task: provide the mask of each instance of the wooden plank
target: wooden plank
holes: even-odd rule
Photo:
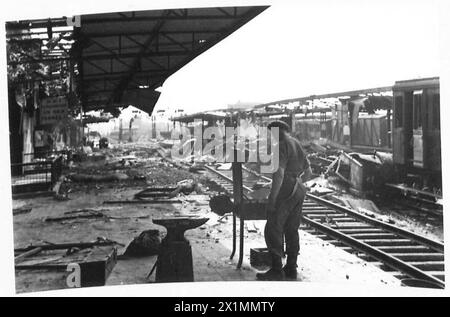
[[[44,220],[47,222],[53,222],[70,220],[79,219],[83,219],[102,218],[106,216],[102,213],[100,212],[96,212],[94,213],[80,214],[71,216],[53,217],[48,217]]]
[[[97,241],[95,242],[85,242],[71,243],[51,244],[37,245],[33,245],[23,248],[18,248],[13,251],[16,252],[26,252],[32,250],[36,248],[40,248],[43,250],[60,250],[72,248],[77,248],[81,249],[88,248],[96,246],[108,246],[113,245],[118,243],[114,241],[103,241],[101,242]]]
[[[416,189],[402,185],[389,183],[386,183],[385,185],[392,188],[399,189],[399,190],[408,192],[414,194],[419,194],[423,195],[437,199],[442,199],[442,196],[440,195],[425,191],[417,189]]]
[[[104,201],[103,204],[172,204],[170,203],[176,204],[180,204],[183,202],[180,200],[150,200],[143,199],[139,200],[129,200],[109,201]]]
[[[18,263],[22,261],[27,257],[37,254],[42,251],[42,248],[38,247],[32,249],[21,254],[15,257],[15,263]]]

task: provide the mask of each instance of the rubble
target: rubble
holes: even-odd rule
[[[331,189],[323,186],[314,182],[311,183],[306,186],[309,188],[309,192],[314,195],[318,196],[322,196],[334,193],[334,190]]]
[[[127,174],[121,173],[115,173],[111,174],[103,175],[79,174],[68,174],[67,178],[75,182],[108,182],[119,181],[128,180],[129,176]]]
[[[380,210],[373,201],[365,199],[358,199],[347,197],[335,195],[331,197],[336,201],[339,201],[345,205],[349,208],[357,211],[365,215],[370,217],[387,223],[394,224],[395,222],[391,217],[382,214]]]
[[[231,170],[232,166],[232,164],[230,163],[222,163],[217,166],[217,170],[220,171]]]
[[[71,220],[82,219],[103,218],[105,217],[104,213],[96,211],[88,210],[81,210],[83,211],[79,211],[71,213],[70,215],[57,217],[49,217],[45,218],[46,223],[47,222],[55,222]]]
[[[32,211],[32,207],[22,207],[18,208],[13,208],[13,214],[14,216],[22,214],[30,213]]]
[[[202,193],[201,185],[197,182],[192,179],[187,179],[177,183],[177,185],[176,189],[169,194],[169,198],[172,198],[177,196],[178,194],[183,193],[183,194],[188,195],[194,192],[198,194]]]
[[[74,162],[68,170],[58,192],[67,198],[70,192],[71,202],[56,204],[58,211],[43,214],[42,207],[32,214],[39,214],[38,221],[32,226],[47,233],[42,235],[31,233],[37,230],[25,230],[32,225],[25,224],[22,235],[30,241],[37,236],[52,241],[59,241],[57,237],[49,235],[43,223],[56,227],[61,227],[70,239],[71,235],[90,234],[100,235],[104,232],[109,232],[111,238],[127,242],[121,251],[120,261],[128,261],[128,271],[120,273],[129,276],[136,268],[138,257],[143,259],[157,255],[160,241],[160,232],[151,228],[151,219],[159,215],[163,217],[183,217],[187,215],[206,216],[211,220],[200,228],[192,241],[192,245],[209,249],[207,256],[231,242],[232,234],[230,230],[234,206],[231,198],[214,191],[213,187],[202,174],[196,174],[203,164],[195,166],[182,162],[172,162],[170,157],[162,158],[156,147],[150,144],[145,146],[132,145],[111,147],[98,152],[105,157],[101,160],[90,159],[87,155],[83,162]],[[351,199],[357,199],[348,193],[348,186],[342,184],[335,172],[340,159],[340,153],[328,146],[319,143],[320,147],[312,146],[309,153],[310,157],[314,157],[316,169],[321,174],[306,184],[312,194],[326,198],[335,197],[342,198],[348,208],[354,208],[365,215],[389,222],[398,220],[366,204],[352,205]],[[270,178],[255,184],[249,198],[259,203],[254,208],[259,218],[264,217],[264,201],[270,190]],[[256,240],[263,244],[264,220],[248,220],[245,215],[246,220],[244,230],[249,246]],[[89,195],[90,202],[73,210],[66,210],[80,202],[81,196],[85,197],[84,192]],[[220,265],[233,268],[235,263],[229,260],[228,248],[222,257],[228,260]],[[46,259],[30,259],[27,265],[46,265]],[[74,255],[84,248],[74,246],[68,250]],[[221,164],[219,168],[223,170],[229,170],[232,164]],[[148,282],[145,278],[150,267],[146,266],[142,279]],[[50,256],[47,263],[61,260]],[[27,217],[16,217],[15,222]],[[312,148],[320,149],[313,153]],[[174,209],[172,204],[179,204]],[[199,193],[204,193],[200,199]],[[37,244],[33,248],[41,246]]]
[[[225,214],[232,213],[234,210],[234,206],[229,196],[224,195],[219,195],[211,197],[210,202],[210,207],[213,212],[220,216],[224,216]]]
[[[137,237],[131,241],[123,255],[130,257],[141,257],[146,256],[157,255],[159,251],[161,243],[160,233],[159,230],[148,230],[143,232]]]
[[[389,181],[395,178],[391,155],[384,153],[375,152],[374,154],[368,155],[357,153],[351,153],[341,152],[338,158],[331,163],[326,170],[327,175],[336,174],[342,181],[346,182],[357,195],[363,195],[368,193],[372,194],[377,192]]]

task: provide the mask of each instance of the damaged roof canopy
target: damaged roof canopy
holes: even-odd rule
[[[132,105],[151,114],[160,94],[155,89],[161,86],[168,77],[205,51],[232,33],[268,7],[232,7],[125,12],[87,15],[81,16],[81,28],[75,28],[75,37],[77,44],[74,49],[74,56],[78,62],[80,71],[78,84],[85,110],[106,109]]]

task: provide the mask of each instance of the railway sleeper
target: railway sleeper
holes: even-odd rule
[[[341,232],[345,234],[360,234],[379,233],[386,233],[386,231],[382,229],[375,228],[371,227],[373,228],[365,228],[351,229],[335,228],[337,229]]]
[[[420,254],[411,254],[418,256],[416,261],[412,259],[411,261],[406,260],[399,257],[398,258],[408,264],[412,265],[421,270],[427,271],[427,273],[441,279],[444,274],[443,269],[444,271],[444,262],[440,261],[426,260],[426,257],[420,258]],[[349,253],[354,254],[363,260],[369,263],[378,267],[383,270],[391,273],[396,272],[397,275],[401,274],[405,276],[397,270],[384,263],[380,262],[375,258],[365,253],[359,251],[349,246],[344,245],[343,243],[335,240],[328,241],[328,243],[335,245],[335,243],[342,244],[343,246],[339,246],[340,249]],[[397,257],[395,253],[390,255],[392,255]],[[433,273],[429,273],[430,270]]]
[[[421,246],[415,242],[408,239],[402,239],[398,238],[400,239],[366,239],[360,240],[363,242],[375,247],[380,246]]]
[[[372,265],[374,265],[380,269],[386,272],[388,272],[395,275],[396,274],[403,274],[397,270],[398,269],[393,268],[386,264],[381,262],[371,262]]]
[[[357,229],[375,229],[373,228],[375,227],[364,224],[358,224],[354,223],[356,224],[344,225],[335,225],[330,227],[337,230]]]
[[[404,261],[444,261],[444,254],[436,253],[390,253],[390,255],[400,259]]]
[[[427,271],[427,274],[431,275],[444,281],[445,281],[445,272],[443,271]]]
[[[317,214],[313,214],[306,212],[302,215],[312,219],[313,220],[324,218],[329,218],[334,220],[335,219],[347,218],[349,217],[345,214],[341,213],[331,213]]]
[[[351,226],[357,226],[366,225],[367,227],[367,224],[354,219],[351,220],[353,221],[338,221],[333,225],[337,228],[336,229],[342,228],[340,227]],[[372,225],[371,227],[373,227]]]
[[[318,210],[302,209],[302,215],[311,216],[320,215],[333,216],[339,213],[335,211],[323,210]]]
[[[373,247],[384,246],[420,246],[414,242],[410,240],[404,239],[364,239],[360,241],[363,242]],[[344,243],[336,240],[332,240],[330,243],[336,244],[338,246],[342,246],[347,245]]]
[[[391,253],[430,253],[432,254],[437,252],[423,245],[419,245],[413,241],[406,239],[393,239],[391,234],[387,235],[373,234],[369,233],[367,234],[351,234],[349,235],[355,238],[360,238],[360,241],[368,244],[384,252]],[[316,237],[333,244],[339,247],[347,245],[317,230],[311,229],[313,230],[307,230],[308,233],[312,234]]]
[[[363,233],[347,234],[353,238],[358,239],[390,239],[398,237],[395,234],[383,232],[381,233]]]
[[[308,217],[309,219],[319,223],[323,225],[334,226],[336,230],[347,225],[355,225],[359,223],[356,221],[351,222],[346,218],[330,218],[332,217],[326,218],[327,217],[319,218],[314,218]],[[341,221],[342,219],[342,223]]]
[[[434,261],[424,261],[410,262],[404,261],[407,263],[417,268],[418,269],[423,271],[429,274],[428,272],[433,271],[431,272],[440,271],[444,271],[444,262],[440,261],[432,262]],[[383,264],[380,268],[386,271],[392,271],[392,270],[387,264]]]
[[[411,278],[407,275],[401,272],[392,272],[391,274],[396,278],[400,280],[407,279]]]
[[[409,254],[405,253],[390,253],[390,255],[395,257],[405,262],[424,262],[428,261],[432,262],[439,261],[444,261],[443,257],[444,256],[440,254],[424,253],[413,253]],[[365,260],[370,262],[377,261],[377,260],[369,255],[363,253],[360,257]]]
[[[325,235],[317,231],[313,231],[315,232],[311,232],[311,234],[318,238],[328,242],[335,239],[333,239],[333,238],[327,235]]]
[[[445,276],[444,272],[436,271],[429,271],[426,273],[445,282]],[[396,273],[392,273],[394,277],[400,280],[407,279],[411,278],[407,275],[403,273],[399,272],[394,272]]]
[[[380,250],[387,253],[414,253],[412,252],[419,253],[435,253],[435,251],[425,246],[419,245],[417,246],[380,246],[376,248]]]
[[[326,213],[337,213],[340,211],[331,210],[328,208],[324,207],[320,208],[314,207],[307,207],[303,206],[301,209],[302,212],[305,213],[315,213],[319,214]]]
[[[353,218],[349,217],[327,217],[334,223],[340,225],[342,223],[359,223],[359,221]]]

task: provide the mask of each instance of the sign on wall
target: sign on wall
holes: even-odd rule
[[[43,99],[41,104],[40,115],[40,124],[54,124],[63,120],[67,118],[68,113],[68,109],[67,98],[64,96],[59,96],[57,97],[52,97]]]

